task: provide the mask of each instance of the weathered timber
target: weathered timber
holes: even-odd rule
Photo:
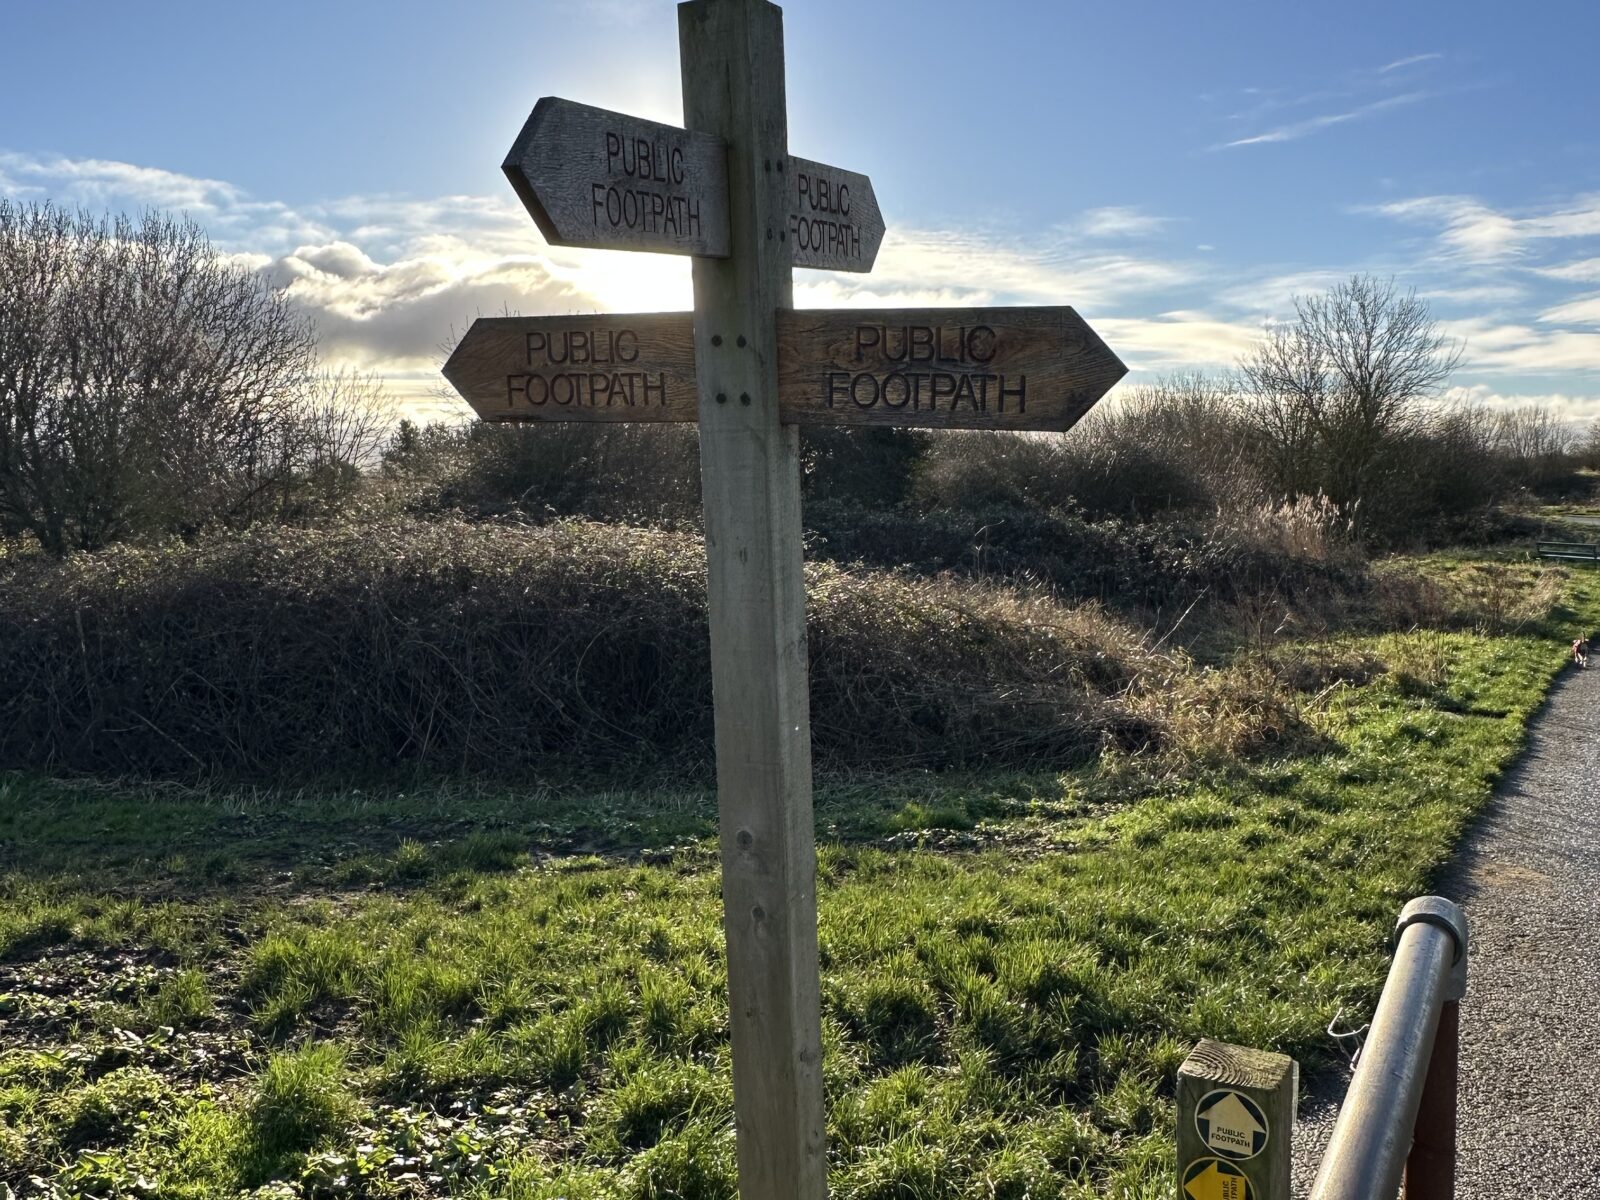
[[[1176,1099],[1177,1115],[1178,1200],[1291,1200],[1291,1149],[1298,1084],[1298,1064],[1288,1056],[1202,1039],[1178,1071]]]
[[[728,193],[724,149],[720,138],[552,97],[539,99],[501,168],[547,241],[553,244],[722,257],[729,253]]]
[[[823,1200],[827,1173],[821,1063],[820,991],[797,429],[779,422],[775,312],[793,303],[788,246],[773,235],[784,228],[786,173],[765,168],[788,157],[781,10],[764,0],[695,0],[678,6],[685,125],[719,137],[727,145],[731,252],[727,259],[694,259],[694,340],[699,373],[702,484],[707,561],[719,823],[740,1196],[748,1200]]]
[[[789,209],[785,231],[793,266],[870,273],[886,228],[871,181],[867,176],[793,156],[775,165],[786,182]]]
[[[885,310],[790,310],[779,314],[779,382],[784,422],[796,424],[882,425],[973,429],[1068,430],[1126,373],[1127,368],[1071,307]]]
[[[478,318],[444,364],[443,375],[483,420],[490,421],[695,421],[699,412],[691,313],[661,313],[624,315]]]
[[[779,415],[784,424],[865,424],[943,428],[1059,430],[1071,427],[1126,370],[1070,307],[972,309],[781,311],[776,316]],[[691,313],[482,319],[476,321],[444,367],[445,376],[484,419],[503,421],[692,421],[705,414],[696,400],[696,366]],[[723,334],[738,351],[737,338],[753,339],[758,321],[745,319],[742,334]]]

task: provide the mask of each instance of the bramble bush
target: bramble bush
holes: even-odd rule
[[[565,755],[593,764],[629,757],[697,763],[710,759],[711,707],[703,551],[696,534],[573,521],[530,527],[451,519],[399,519],[324,529],[263,529],[188,545],[124,546],[58,561],[14,555],[0,566],[0,762],[73,769],[192,774],[218,771],[270,774],[385,769],[402,764],[500,774]],[[1129,749],[1159,742],[1159,730],[1122,695],[1150,664],[1138,629],[1095,608],[1068,609],[1044,595],[977,582],[814,564],[808,570],[813,729],[820,758],[856,765],[1082,759],[1108,741]]]

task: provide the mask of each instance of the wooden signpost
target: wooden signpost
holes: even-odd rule
[[[869,177],[800,158],[790,157],[780,174],[787,177],[788,196],[786,222],[792,265],[855,272],[870,272],[886,228]]]
[[[728,186],[723,142],[714,136],[546,96],[537,103],[501,168],[548,243],[560,245],[727,257],[729,253]],[[775,172],[783,190],[783,216],[777,237],[793,265],[864,273],[871,269],[886,228],[869,177],[805,159],[784,156],[763,162],[763,173]]]
[[[780,310],[776,313],[778,414],[782,424],[886,425],[929,428],[1064,430],[1073,426],[1125,371],[1119,360],[1070,307],[900,310]],[[445,364],[444,375],[485,421],[697,421],[694,318],[686,313],[581,317],[486,318],[476,321]]]
[[[537,103],[501,168],[542,233],[550,244],[726,257],[729,253],[728,191],[724,147],[720,138],[547,96]]]
[[[445,365],[445,376],[486,420],[698,420],[700,429],[722,874],[740,1192],[746,1200],[822,1200],[826,1176],[798,439],[800,423],[984,429],[1069,429],[1126,370],[1071,308],[808,312],[792,310],[791,266],[870,271],[884,226],[869,179],[788,154],[781,10],[766,0],[691,0],[678,6],[685,128],[681,129],[550,98],[539,101],[503,166],[515,190],[550,243],[693,255],[694,313],[478,320]]]
[[[696,421],[699,412],[692,316],[688,312],[577,317],[481,318],[475,321],[442,368],[446,379],[485,421]]]

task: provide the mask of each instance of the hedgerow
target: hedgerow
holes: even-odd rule
[[[122,546],[62,561],[11,557],[0,568],[0,762],[101,772],[295,774],[415,766],[505,775],[558,758],[598,764],[625,757],[696,764],[710,760],[711,706],[703,550],[695,534],[574,521],[533,528],[446,518],[311,529],[268,528],[187,545]],[[1040,594],[971,581],[812,563],[808,573],[813,730],[818,757],[844,765],[950,765],[997,761],[1077,762],[1107,744],[1133,750],[1160,742],[1160,724],[1128,700],[1135,681],[1162,665],[1136,629],[1094,607],[1070,609]]]

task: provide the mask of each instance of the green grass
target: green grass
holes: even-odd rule
[[[0,1180],[21,1187],[36,1174],[63,1196],[382,1196],[710,1198],[735,1194],[727,1014],[712,796],[661,782],[628,788],[563,781],[522,792],[485,786],[279,794],[77,783],[13,775],[0,785]],[[1115,758],[1080,773],[832,780],[819,785],[820,936],[832,1192],[844,1200],[1171,1195],[1173,1076],[1194,1039],[1205,1036],[1291,1053],[1312,1071],[1332,1059],[1328,1020],[1369,1011],[1386,968],[1388,931],[1403,900],[1426,890],[1517,749],[1574,630],[1600,614],[1600,583],[1574,572],[1563,605],[1543,621],[1488,621],[1483,629],[1342,637],[1295,652],[1332,663],[1369,663],[1349,681],[1309,682],[1304,717],[1318,735],[1291,752],[1242,762],[1145,763]],[[1440,557],[1428,568],[1445,576],[1478,568]]]

